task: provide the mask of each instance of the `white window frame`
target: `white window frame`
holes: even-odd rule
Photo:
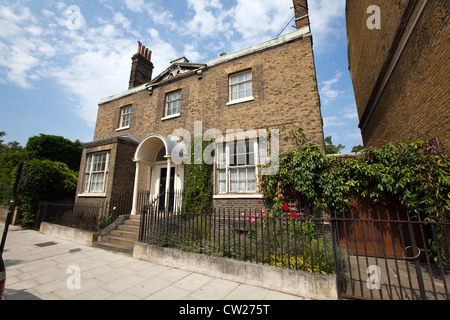
[[[253,75],[251,70],[247,70],[242,72],[236,73],[229,76],[229,101],[226,105],[231,105],[235,104],[254,100],[253,93]],[[251,94],[246,94],[249,89],[247,86],[244,90],[240,90],[245,92],[245,96],[240,98],[238,97],[233,97],[233,89],[243,84],[247,85],[250,84]],[[239,81],[239,76],[244,76],[244,79]]]
[[[166,95],[165,106],[165,117],[162,119],[169,119],[171,118],[180,116],[181,110],[181,104],[182,94],[181,90],[177,90]],[[172,103],[178,103],[178,113],[169,114],[169,110],[171,106]],[[178,95],[175,99],[169,100],[170,98],[176,96],[174,95]]]
[[[258,192],[258,155],[259,151],[258,147],[259,145],[257,139],[246,139],[237,141],[220,143],[216,145],[216,194],[220,195],[239,194],[254,194]],[[245,190],[240,189],[236,190],[232,190],[232,175],[231,171],[236,171],[238,184],[239,184],[239,173],[245,170],[245,184],[247,185],[251,180],[248,174],[250,169],[254,169],[254,178],[255,188],[250,190],[246,188]],[[247,142],[253,144],[253,158],[247,160],[247,154],[249,153],[246,145],[246,152],[244,153],[239,153],[237,149],[239,143],[245,143]],[[232,164],[230,157],[232,151],[231,146],[236,149],[234,152],[236,160],[240,154],[242,156],[245,154],[246,160],[245,164],[240,164],[238,159],[236,164]],[[219,150],[223,149],[224,153]],[[253,164],[250,163],[252,159]]]
[[[88,154],[86,160],[86,168],[84,172],[84,194],[106,194],[106,187],[109,170],[110,158],[110,152],[100,152],[96,153]],[[93,189],[93,183],[97,183],[101,182],[101,189]],[[93,181],[94,177],[103,175],[101,180]],[[99,163],[99,157],[104,157],[104,169],[103,166],[103,158]],[[100,165],[100,168],[97,166]]]
[[[120,126],[117,130],[117,131],[122,130],[129,129],[130,127],[132,110],[132,106],[129,106],[121,108],[120,119]]]

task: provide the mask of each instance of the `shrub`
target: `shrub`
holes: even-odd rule
[[[58,200],[76,190],[77,182],[77,178],[76,173],[70,170],[65,164],[58,162],[54,162],[47,160],[32,160],[25,163],[23,169],[22,174],[18,188],[18,196],[22,203],[22,216],[21,223],[23,228],[31,228],[34,221],[35,211],[36,205],[39,200]]]

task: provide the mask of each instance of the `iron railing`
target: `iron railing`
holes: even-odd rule
[[[336,249],[339,254],[343,253],[347,257],[348,273],[345,277],[349,279],[340,285],[342,296],[347,298],[389,300],[449,300],[450,268],[450,246],[449,239],[450,223],[446,222],[443,215],[432,219],[410,214],[406,212],[373,209],[365,211],[350,211],[342,215],[334,216],[332,220],[338,245]]]
[[[37,204],[35,219],[33,228],[39,230],[41,222],[47,222],[65,226],[78,228],[83,230],[92,231],[99,231],[106,227],[113,222],[120,216],[130,214],[132,209],[133,197],[133,193],[121,193],[123,194],[113,195],[109,201],[98,205],[80,205],[72,203],[48,202],[41,202]],[[150,191],[138,191],[138,211],[148,205],[150,197]]]
[[[297,215],[292,217],[282,211],[247,211],[216,210],[212,213],[196,213],[165,211],[151,209],[141,215],[141,232],[139,238],[140,242],[166,247],[178,248],[185,251],[252,262],[283,268],[308,271],[313,273],[328,274],[334,274],[336,260],[342,264],[341,269],[345,269],[345,260],[343,255],[335,257],[333,240],[329,219],[316,216]]]
[[[211,213],[172,211],[159,211],[153,206],[141,214],[141,229],[138,241],[158,246],[177,248],[185,251],[252,262],[277,267],[323,274],[336,274],[340,298],[363,299],[398,300],[430,299],[443,300],[450,300],[448,289],[450,265],[449,223],[441,216],[433,220],[397,211],[393,212],[370,209],[364,212],[351,211],[340,215],[303,209],[289,214],[284,211],[266,210],[216,210]]]

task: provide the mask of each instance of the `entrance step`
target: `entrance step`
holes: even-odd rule
[[[132,256],[133,252],[134,242],[138,240],[139,232],[140,216],[129,216],[120,224],[114,229],[107,234],[99,237],[98,241],[94,242],[93,245],[95,247],[128,255]]]

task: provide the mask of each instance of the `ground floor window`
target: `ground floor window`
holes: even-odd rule
[[[220,144],[218,144],[216,149],[217,177],[217,187],[218,193],[253,193],[257,191],[257,170],[256,166],[258,153],[254,151],[258,150],[258,144],[257,139],[248,139],[246,140],[242,140]]]
[[[85,173],[85,185],[84,192],[89,193],[104,193],[106,190],[106,184],[109,168],[110,152],[102,153],[88,155],[86,168]]]

